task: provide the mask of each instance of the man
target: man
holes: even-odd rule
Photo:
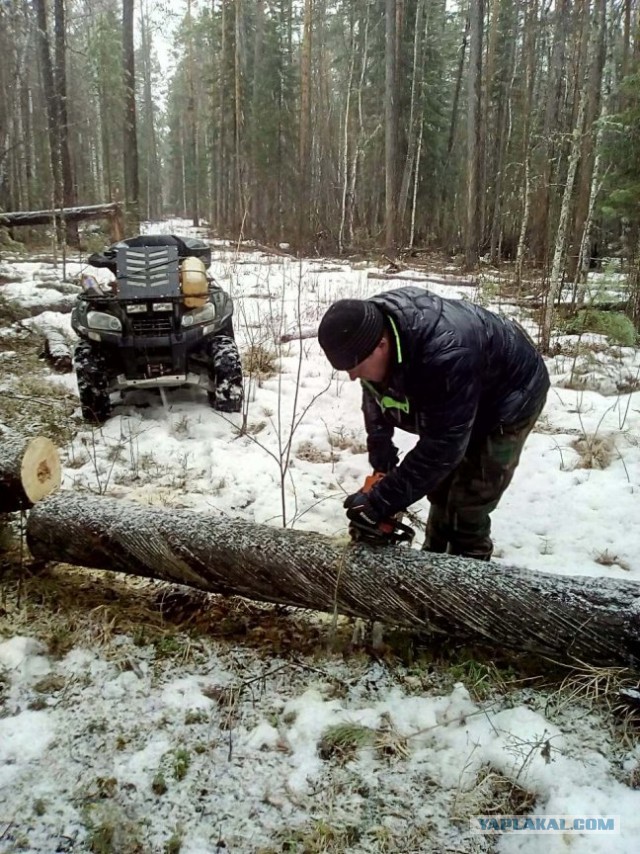
[[[525,440],[543,408],[550,382],[544,362],[525,332],[514,322],[465,301],[441,298],[418,287],[406,287],[363,300],[339,300],[328,309],[321,321],[318,334],[320,344],[334,369],[347,371],[351,380],[360,379],[363,389],[363,408],[369,457],[373,469],[386,474],[369,492],[350,495],[344,503],[349,520],[376,533],[378,523],[426,496],[431,503],[423,549],[489,560],[494,549],[490,535],[490,516],[512,478]],[[395,427],[417,434],[418,442],[400,464],[392,439]]]

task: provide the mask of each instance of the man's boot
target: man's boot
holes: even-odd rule
[[[423,551],[434,553],[446,553],[449,543],[449,530],[447,522],[447,513],[446,508],[432,503],[426,525],[425,538],[422,547]]]

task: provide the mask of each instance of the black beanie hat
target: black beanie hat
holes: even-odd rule
[[[371,354],[382,338],[384,330],[384,317],[382,311],[373,303],[367,300],[343,299],[332,304],[323,317],[318,330],[319,343],[333,367],[338,370],[351,370],[367,358]]]

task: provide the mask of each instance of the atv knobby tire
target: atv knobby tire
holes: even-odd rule
[[[86,341],[81,341],[75,348],[73,359],[73,363],[76,374],[82,414],[83,418],[87,421],[96,424],[102,424],[110,416],[111,406],[108,385],[109,381],[106,358],[99,348]]]
[[[209,376],[215,390],[208,392],[208,399],[213,408],[222,412],[238,412],[242,411],[243,395],[242,368],[241,361],[237,346],[233,337],[226,335],[218,335],[211,341]]]

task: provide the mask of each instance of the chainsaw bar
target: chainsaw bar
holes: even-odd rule
[[[349,526],[349,534],[353,542],[360,542],[376,546],[397,545],[403,543],[411,544],[415,536],[415,530],[399,520],[393,519],[382,522],[375,528],[368,525],[364,525],[352,520]]]

